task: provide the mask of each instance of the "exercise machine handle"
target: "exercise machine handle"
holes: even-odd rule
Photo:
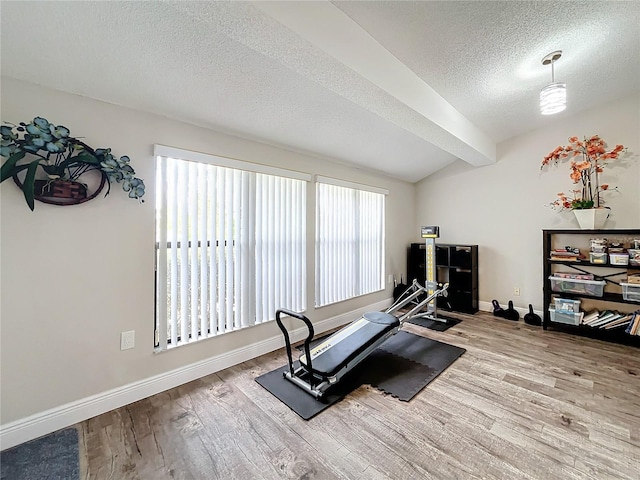
[[[289,366],[290,373],[293,377],[294,372],[291,345],[290,338],[287,330],[280,319],[281,313],[300,320],[304,322],[308,329],[308,335],[304,342],[304,350],[306,357],[306,365],[308,369],[310,379],[309,383],[313,389],[313,375],[312,364],[309,345],[314,336],[314,330],[311,322],[305,315],[286,309],[278,309],[276,312],[276,321],[284,337]]]

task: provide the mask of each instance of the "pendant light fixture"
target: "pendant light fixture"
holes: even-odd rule
[[[540,110],[542,115],[549,115],[561,112],[566,108],[566,83],[555,82],[554,67],[554,62],[558,60],[562,55],[562,51],[555,51],[542,58],[542,64],[547,65],[551,64],[552,82],[543,88],[540,93]]]

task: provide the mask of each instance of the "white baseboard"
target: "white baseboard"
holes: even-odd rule
[[[493,312],[493,307],[491,302],[481,301],[478,302],[478,307],[480,311],[489,312]]]
[[[156,394],[278,349],[284,347],[284,339],[280,334],[259,342],[192,364],[66,404],[0,426],[0,450],[5,449],[72,425],[109,411]],[[314,330],[318,334],[349,323],[368,311],[381,311],[391,305],[391,298],[374,304],[314,323]],[[307,331],[304,326],[290,332],[291,341],[296,342],[305,338]]]

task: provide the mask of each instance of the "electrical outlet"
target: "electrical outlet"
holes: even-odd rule
[[[123,332],[121,334],[121,350],[131,349],[134,348],[135,344],[135,330],[131,330],[133,331],[129,331]]]
[[[516,296],[520,296],[520,288],[518,287],[514,287],[514,295]]]
[[[388,284],[391,284],[393,281],[393,277],[392,275],[388,275]]]

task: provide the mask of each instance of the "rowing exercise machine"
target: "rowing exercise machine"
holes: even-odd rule
[[[414,280],[411,286],[384,312],[368,312],[336,332],[311,349],[310,344],[314,336],[314,330],[311,321],[303,314],[285,309],[276,310],[276,321],[284,336],[289,369],[282,374],[286,379],[317,399],[322,400],[327,390],[339,381],[387,339],[399,331],[404,322],[419,314],[423,307],[439,296],[446,296],[448,284],[438,286],[437,290],[431,292]],[[299,359],[299,367],[294,367],[291,344],[288,332],[281,320],[282,314],[301,320],[307,325],[308,333],[303,346],[303,352]],[[409,304],[414,304],[407,312],[397,317],[393,314]],[[418,299],[426,293],[430,293],[425,299]]]

